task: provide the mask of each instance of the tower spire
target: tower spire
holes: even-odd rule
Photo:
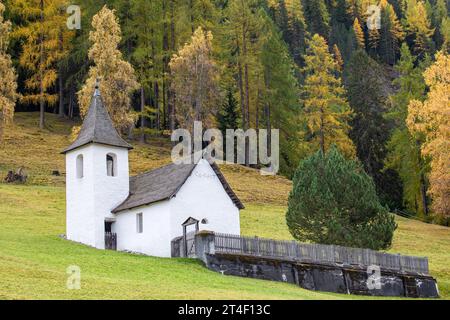
[[[77,139],[67,148],[62,152],[64,153],[86,145],[92,143],[100,144],[131,149],[133,147],[125,141],[120,135],[115,128],[106,108],[103,103],[99,88],[99,78],[97,78],[95,84],[95,89],[88,112],[85,117],[79,133]]]

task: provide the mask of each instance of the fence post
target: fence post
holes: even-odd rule
[[[260,255],[259,244],[259,240],[257,236],[255,236],[254,241],[255,254],[259,256]]]
[[[196,257],[203,261],[206,265],[207,261],[207,254],[211,254],[211,255],[215,254],[215,236],[214,232],[208,231],[201,231],[196,234],[194,239],[195,243],[195,251]]]
[[[294,240],[292,240],[293,249],[294,253],[294,257],[299,260],[301,259],[301,254],[299,244]]]

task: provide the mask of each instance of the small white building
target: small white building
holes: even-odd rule
[[[63,152],[66,157],[66,233],[67,239],[89,245],[99,249],[112,248],[163,257],[171,257],[171,241],[175,238],[183,236],[183,228],[194,228],[223,233],[240,234],[239,210],[244,206],[232,190],[217,166],[203,159],[197,164],[172,164],[129,178],[129,166],[128,153],[132,146],[122,139],[116,130],[103,104],[97,87],[90,106],[77,139]]]

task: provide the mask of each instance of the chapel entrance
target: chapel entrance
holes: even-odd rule
[[[199,221],[194,218],[190,217],[182,224],[183,230],[183,239],[182,243],[183,243],[182,249],[184,258],[185,257],[194,257],[195,255],[195,236],[196,234],[199,230]]]
[[[112,225],[114,222],[115,221],[111,221],[105,220],[105,249],[108,250],[117,250],[117,234],[112,232]]]

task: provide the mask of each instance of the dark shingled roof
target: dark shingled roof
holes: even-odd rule
[[[66,153],[70,151],[91,143],[96,143],[125,148],[132,149],[132,146],[123,139],[122,138],[114,127],[111,119],[103,104],[98,88],[97,86],[94,95],[92,98],[90,107],[82,125],[81,129],[77,138],[69,147],[65,149],[62,153]]]
[[[130,193],[126,200],[112,211],[114,213],[133,208],[172,198],[179,190],[191,174],[196,166],[196,164],[171,164],[130,178]],[[210,164],[233,202],[239,209],[244,209],[243,205],[231,188],[215,163]]]

